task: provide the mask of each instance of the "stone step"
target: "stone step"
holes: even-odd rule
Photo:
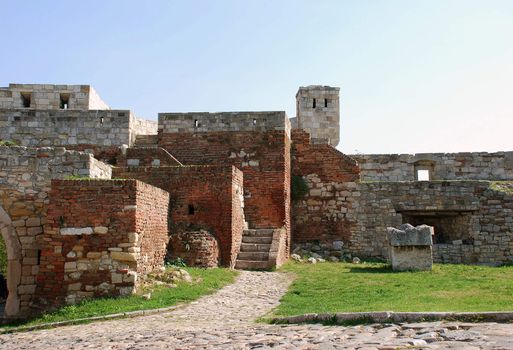
[[[263,252],[269,252],[271,245],[272,244],[268,244],[248,243],[242,243],[241,246],[240,251],[245,252],[256,252],[260,251]]]
[[[249,236],[253,236],[264,237],[270,236],[272,237],[274,230],[272,229],[248,229],[243,231],[243,235]]]
[[[241,251],[238,255],[237,259],[243,260],[260,261],[268,261],[269,256],[269,252],[245,252]]]
[[[271,244],[272,242],[272,237],[268,236],[261,237],[255,236],[244,236],[243,234],[242,239],[242,243],[247,243],[266,244]]]
[[[238,269],[252,270],[265,269],[269,268],[268,262],[266,261],[261,261],[241,260],[237,260],[236,263],[235,268]]]

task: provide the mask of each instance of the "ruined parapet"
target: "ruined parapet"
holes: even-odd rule
[[[294,123],[296,128],[304,130],[310,134],[313,143],[327,143],[334,147],[338,146],[340,135],[340,123],[339,92],[340,88],[327,86],[313,85],[305,87],[300,87],[296,95],[296,116],[297,120]]]
[[[433,227],[425,225],[415,227],[409,224],[402,224],[398,229],[391,227],[387,227],[387,232],[389,247],[390,258],[393,270],[397,271],[414,270],[431,270],[433,262],[432,251],[432,247],[433,243],[432,238],[434,231]]]

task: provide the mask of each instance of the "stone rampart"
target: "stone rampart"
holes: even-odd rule
[[[431,153],[409,154],[384,154],[350,155],[359,162],[362,181],[413,181],[417,179],[416,170],[427,170],[430,174],[430,180],[513,180],[513,152],[498,152],[492,153],[482,152],[466,153]]]
[[[255,131],[260,132],[264,131],[277,130],[286,131],[290,136],[290,122],[285,112],[222,112],[218,113],[198,112],[192,112],[190,113],[159,113],[159,133],[185,133],[208,132],[231,131]]]
[[[71,148],[76,148],[82,145],[84,149],[116,148],[124,144],[131,146],[135,141],[136,135],[148,132],[156,133],[156,127],[155,122],[140,120],[135,118],[129,110],[103,110],[91,111],[69,110],[41,110],[15,109],[0,109],[0,140],[13,141],[17,144],[30,147],[59,146]]]

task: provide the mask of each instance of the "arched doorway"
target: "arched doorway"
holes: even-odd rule
[[[6,285],[8,293],[4,308],[3,317],[14,317],[18,315],[20,310],[20,301],[18,293],[18,289],[21,279],[21,246],[18,238],[16,234],[10,218],[6,211],[0,205],[0,230],[5,246],[7,258],[6,275]]]

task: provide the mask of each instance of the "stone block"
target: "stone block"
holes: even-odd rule
[[[103,226],[96,226],[98,227],[94,227],[94,233],[99,234],[106,234],[108,232],[108,228]]]
[[[134,253],[130,253],[113,251],[111,253],[111,257],[113,260],[124,261],[132,262],[136,262],[137,258],[137,255]]]
[[[61,228],[60,230],[60,234],[63,235],[88,235],[93,233],[93,228],[91,227],[84,227],[82,228]]]
[[[431,270],[433,262],[432,245],[432,241],[433,227],[422,225],[415,227],[408,224],[403,224],[397,229],[390,227],[387,228],[387,233],[389,245],[389,253],[393,271],[420,270]]]

